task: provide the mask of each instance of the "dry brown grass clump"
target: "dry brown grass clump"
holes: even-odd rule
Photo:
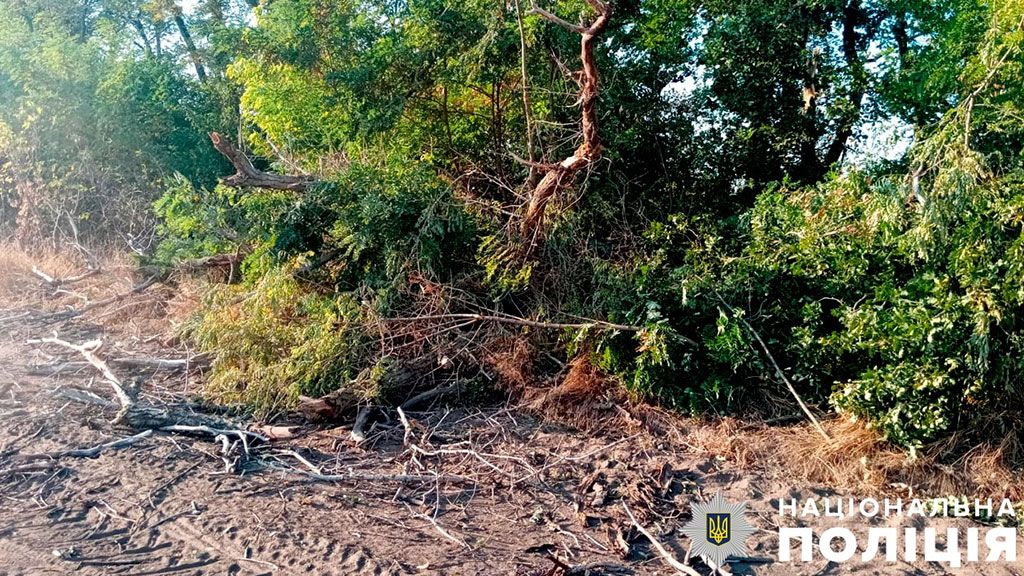
[[[41,293],[39,288],[40,278],[33,273],[33,266],[54,277],[68,277],[79,273],[81,266],[69,255],[47,250],[42,250],[31,255],[13,243],[0,244],[0,306],[7,308],[17,308],[28,305],[39,300]]]
[[[965,435],[956,435],[945,441],[911,453],[891,445],[862,423],[838,416],[823,423],[833,442],[826,442],[808,426],[802,425],[780,430],[769,428],[759,431],[765,442],[778,446],[779,454],[789,454],[788,467],[801,478],[864,493],[937,496],[958,495],[1019,498],[1024,492],[1024,486],[1018,442],[1009,437],[998,445],[985,442],[972,445],[965,443]]]
[[[621,390],[591,362],[589,354],[584,353],[579,355],[568,364],[566,373],[559,378],[554,386],[545,388],[527,388],[523,393],[524,407],[550,420],[590,432],[611,429],[622,428],[623,414],[616,408],[627,400]]]
[[[912,452],[891,444],[863,423],[836,415],[820,422],[833,440],[826,442],[808,422],[782,426],[742,421],[735,418],[692,418],[673,413],[663,408],[640,403],[622,405],[632,423],[638,423],[650,434],[686,452],[725,460],[744,470],[757,471],[772,476],[824,485],[840,491],[850,491],[864,496],[935,497],[958,496],[1024,499],[1024,448],[1019,431],[1009,433],[998,441],[978,441],[986,435],[959,433],[946,440]]]
[[[179,273],[171,282],[157,283],[138,293],[129,295],[133,288],[146,280],[138,275],[138,266],[128,255],[118,252],[93,252],[86,256],[68,251],[62,252],[42,247],[26,250],[13,243],[0,244],[0,308],[14,314],[30,310],[36,313],[81,310],[93,303],[115,299],[109,304],[88,311],[88,321],[105,328],[116,328],[118,332],[141,337],[164,336],[191,315],[198,307],[204,287],[203,281]],[[58,282],[49,285],[33,268]]]
[[[525,338],[506,336],[500,336],[491,340],[484,348],[483,360],[486,366],[492,370],[507,389],[514,394],[518,395],[522,394],[532,386],[536,385],[533,367],[536,352]]]

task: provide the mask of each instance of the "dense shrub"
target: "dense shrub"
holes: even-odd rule
[[[246,283],[213,289],[191,332],[202,349],[219,353],[212,370],[210,392],[221,401],[246,403],[265,415],[289,407],[299,395],[320,396],[345,387],[367,398],[374,397],[387,371],[378,350],[367,343],[363,316],[376,316],[405,298],[408,273],[443,279],[471,262],[472,220],[451,196],[451,188],[425,167],[398,162],[383,167],[354,164],[302,194],[270,191],[240,191],[220,185],[211,191],[196,188],[185,178],[176,178],[156,205],[164,238],[156,253],[163,263],[227,252],[246,251]],[[318,268],[310,269],[320,254],[333,255]]]
[[[260,417],[270,417],[292,406],[300,395],[318,397],[344,386],[365,399],[373,399],[380,393],[379,384],[367,360],[367,336],[361,332],[361,305],[351,295],[322,295],[304,289],[286,267],[271,267],[251,286],[223,286],[211,291],[202,313],[193,321],[189,332],[201,349],[217,354],[208,383],[208,392],[214,399],[226,403],[247,405]]]
[[[488,380],[487,362],[511,348],[518,387],[559,377],[580,354],[635,394],[690,412],[794,411],[786,380],[817,410],[835,409],[868,422],[900,445],[917,446],[967,428],[1010,434],[1022,425],[1006,409],[1020,403],[1024,282],[1024,81],[1022,0],[933,4],[907,1],[618,0],[592,54],[601,79],[596,100],[579,99],[579,33],[526,11],[526,2],[287,0],[260,3],[79,3],[0,0],[0,225],[27,240],[70,235],[115,242],[163,265],[226,252],[246,257],[238,284],[213,289],[191,332],[203,349],[218,354],[209,389],[221,400],[247,402],[265,416],[285,408],[298,396],[347,389],[376,399],[405,360],[430,373],[451,369],[453,378]],[[580,148],[580,104],[595,104],[602,156],[556,189],[537,237],[524,240],[521,221],[532,188],[550,167]],[[215,182],[230,171],[206,140],[211,129],[236,142],[261,170],[301,174],[317,182],[301,192],[230,188]],[[594,19],[593,2],[558,0],[541,6],[573,22]],[[502,316],[500,329],[474,318],[446,316],[482,312]],[[886,129],[914,135],[895,146],[879,145]],[[396,334],[397,317],[430,316]],[[629,326],[578,328],[589,318]]]

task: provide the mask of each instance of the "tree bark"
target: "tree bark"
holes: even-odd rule
[[[598,72],[593,53],[593,40],[606,28],[611,12],[610,6],[601,0],[586,0],[597,14],[597,18],[587,27],[571,24],[555,15],[534,5],[529,11],[581,35],[581,57],[582,67],[580,85],[581,125],[583,142],[572,155],[557,164],[545,166],[547,172],[533,190],[522,222],[520,231],[529,254],[539,244],[543,236],[545,210],[548,204],[557,193],[572,185],[577,175],[600,157],[601,149],[596,108],[598,96]]]
[[[181,9],[175,5],[174,10],[173,19],[181,36],[194,67],[199,80],[205,82],[207,76],[205,68],[202,63],[202,59],[185,22]]]
[[[214,146],[236,169],[236,174],[221,179],[222,184],[234,187],[252,187],[294,191],[303,191],[318,182],[306,177],[298,176],[273,174],[256,169],[248,157],[229,140],[217,132],[211,132],[209,136]]]
[[[812,51],[807,65],[802,92],[803,101],[802,118],[802,129],[800,145],[800,178],[813,182],[819,179],[823,173],[818,154],[817,145],[820,134],[818,126],[818,115],[817,102],[820,95],[818,71],[820,52],[816,49]],[[809,40],[809,32],[805,32],[803,44],[807,47]]]
[[[893,26],[893,33],[897,48],[898,55],[900,59],[900,68],[905,69],[907,64],[906,60],[909,50],[909,44],[908,23],[905,15],[900,13],[896,22]]]

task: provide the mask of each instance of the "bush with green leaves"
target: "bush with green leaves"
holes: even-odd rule
[[[292,406],[298,395],[319,396],[348,387],[368,398],[378,393],[387,370],[367,343],[362,316],[375,315],[403,298],[409,272],[416,272],[432,278],[444,278],[473,258],[468,246],[475,235],[471,219],[451,197],[451,188],[425,167],[397,162],[387,166],[353,165],[301,193],[236,189],[219,186],[211,191],[196,188],[185,178],[176,179],[156,205],[164,238],[157,253],[163,264],[225,252],[248,252],[243,267],[247,279],[239,285],[214,288],[190,332],[203,351],[217,352],[208,391],[220,401],[247,403],[263,417]],[[316,270],[309,266],[325,253],[333,256]]]
[[[380,394],[379,379],[373,377],[374,362],[369,354],[368,337],[362,330],[362,306],[353,296],[344,294],[320,294],[308,290],[297,281],[288,266],[270,267],[253,285],[220,286],[210,292],[202,312],[192,321],[188,331],[201,350],[216,353],[207,385],[207,393],[221,403],[247,405],[258,417],[269,418],[291,408],[300,395],[318,397],[344,387],[368,401]]]
[[[245,49],[224,72],[240,93],[242,140],[260,168],[314,174],[321,182],[300,193],[205,187],[192,172],[173,182],[157,205],[163,224],[159,258],[166,261],[223,252],[248,253],[238,302],[263,302],[244,323],[212,322],[204,346],[231,358],[214,370],[215,389],[249,388],[251,366],[273,366],[269,380],[250,388],[294,398],[296,387],[323,392],[367,368],[364,354],[326,358],[317,338],[333,347],[347,330],[361,338],[355,311],[385,315],[400,309],[413,271],[459,295],[458,305],[541,319],[594,318],[631,326],[631,330],[565,330],[553,355],[586,354],[633,393],[694,413],[744,411],[790,395],[784,379],[813,407],[862,418],[901,446],[918,446],[992,418],[1002,432],[1021,428],[1005,407],[1020,403],[1024,266],[1024,112],[1021,0],[955,4],[940,12],[916,2],[784,2],[773,0],[618,3],[595,57],[602,79],[598,104],[604,156],[587,178],[567,185],[549,204],[542,241],[528,254],[514,230],[538,167],[522,158],[556,163],[578,146],[575,81],[578,35],[508,5],[483,2],[392,4],[281,0],[260,9],[244,36]],[[888,124],[914,131],[914,143],[883,160],[868,149],[853,159],[850,147]],[[144,97],[163,76],[153,71],[143,87],[129,82],[114,94]],[[547,8],[561,14],[592,16],[585,2],[560,0]],[[258,332],[283,334],[275,351],[264,351]],[[249,336],[237,341],[217,331],[224,325]],[[288,306],[264,301],[267,291],[279,293]],[[294,349],[320,361],[296,364]]]

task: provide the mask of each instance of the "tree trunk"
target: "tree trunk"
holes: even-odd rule
[[[144,25],[139,18],[130,18],[129,21],[132,27],[135,29],[143,43],[144,49],[147,55],[152,57],[153,53],[152,45],[148,36],[146,33]]]
[[[835,163],[839,161],[846,150],[848,141],[853,134],[854,127],[859,119],[867,84],[866,72],[860,55],[862,39],[856,28],[864,21],[864,14],[858,0],[850,0],[849,4],[844,8],[843,23],[842,48],[845,61],[852,77],[851,86],[847,96],[853,111],[850,115],[842,119],[834,137],[823,159],[822,163],[825,170],[830,169]]]
[[[199,80],[205,82],[207,76],[205,68],[202,63],[202,59],[185,22],[181,9],[175,5],[173,19],[181,36],[194,67]]]
[[[610,6],[601,0],[587,0],[598,16],[589,27],[574,25],[536,6],[531,7],[530,12],[537,14],[549,21],[581,34],[581,57],[582,67],[580,85],[581,125],[583,141],[573,154],[557,164],[538,166],[547,172],[532,192],[520,229],[528,255],[542,241],[546,206],[557,193],[573,184],[577,175],[600,157],[601,149],[596,109],[598,94],[598,72],[593,53],[593,40],[606,28],[611,12]]]
[[[318,182],[307,177],[275,174],[266,172],[256,169],[246,155],[229,140],[216,132],[211,132],[209,136],[214,146],[236,169],[236,174],[221,179],[222,184],[234,187],[252,187],[294,191],[303,191]]]

